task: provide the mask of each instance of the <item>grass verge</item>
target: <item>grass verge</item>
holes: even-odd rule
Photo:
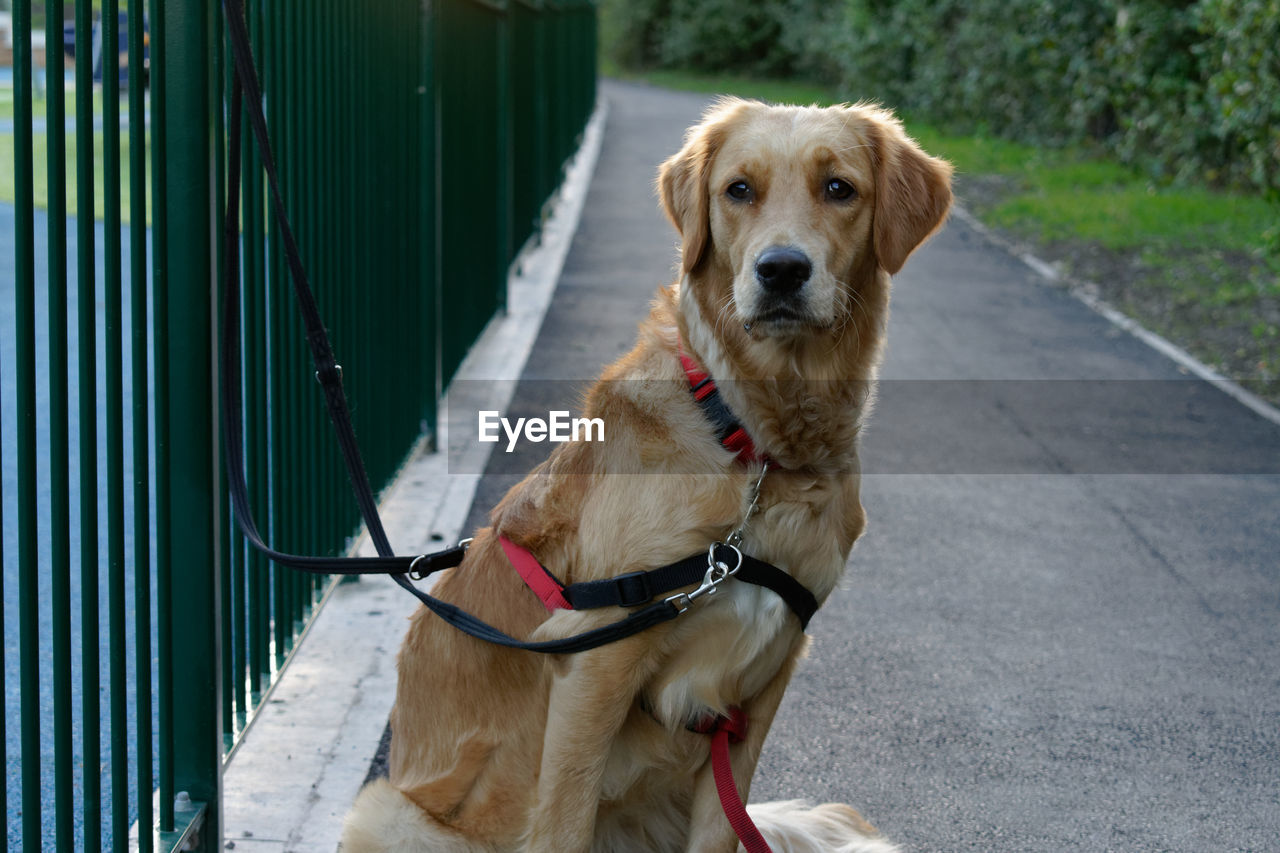
[[[16,198],[15,190],[13,108],[12,87],[0,87],[0,120],[10,124],[0,126],[0,162],[5,166],[0,171],[0,203],[13,203]],[[68,215],[73,216],[78,214],[77,176],[77,158],[78,144],[74,126],[75,108],[74,93],[69,92],[66,104],[67,129],[65,140],[65,160]],[[37,208],[48,209],[48,145],[46,132],[38,130],[32,134],[34,203]],[[127,225],[130,221],[131,189],[129,179],[130,143],[126,116],[128,105],[121,100],[120,162],[122,223]],[[105,212],[105,172],[104,135],[100,129],[93,133],[94,218],[102,220]],[[33,105],[34,118],[43,121],[45,114],[45,100],[38,97]],[[97,90],[94,94],[94,118],[100,121],[102,114],[102,93]],[[146,157],[148,200],[150,196],[150,157]],[[150,225],[151,211],[148,205],[147,220]]]
[[[1183,187],[1158,186],[1135,170],[1083,150],[1038,148],[983,135],[958,135],[906,114],[906,127],[926,150],[954,162],[958,198],[986,223],[1059,265],[1070,278],[1095,284],[1103,298],[1269,401],[1280,404],[1280,206],[1257,197]],[[849,99],[839,93],[813,84],[661,71],[634,78],[666,88],[754,97],[777,102],[830,104]]]

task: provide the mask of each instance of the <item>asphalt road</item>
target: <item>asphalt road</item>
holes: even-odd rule
[[[810,625],[815,645],[787,695],[757,773],[753,797],[849,801],[910,851],[1280,851],[1280,429],[1149,349],[954,220],[897,277],[880,401],[863,449],[869,531],[854,549],[846,581]],[[597,172],[557,293],[509,413],[517,416],[566,407],[565,380],[585,382],[629,346],[655,288],[673,278],[676,236],[659,211],[651,188],[657,164],[679,147],[682,132],[701,112],[706,99],[629,84],[605,83],[611,111]],[[503,491],[546,453],[546,445],[525,444],[513,454],[495,453],[471,511],[478,524]]]

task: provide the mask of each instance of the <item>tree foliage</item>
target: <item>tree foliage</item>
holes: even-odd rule
[[[1092,141],[1159,179],[1256,189],[1280,196],[1280,0],[842,0],[604,0],[605,30],[613,33],[612,54],[625,68],[669,67],[703,71],[816,78],[837,85],[843,97],[875,99],[959,130],[983,130],[1018,140],[1052,144]]]

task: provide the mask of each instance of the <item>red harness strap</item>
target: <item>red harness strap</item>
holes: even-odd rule
[[[714,379],[690,356],[686,353],[681,342],[678,346],[678,353],[694,399],[712,424],[723,446],[734,453],[740,461],[747,463],[763,458],[754,445],[752,439],[721,399]]]
[[[771,848],[751,819],[739,794],[732,772],[729,748],[731,743],[738,743],[744,739],[747,727],[747,718],[740,708],[734,706],[729,709],[729,715],[716,718],[699,730],[712,735],[711,758],[716,787],[724,813],[747,853],[771,853]]]
[[[537,595],[549,612],[558,609],[573,609],[563,594],[563,586],[554,578],[545,569],[529,551],[504,537],[500,537],[499,541],[509,561],[532,591]]]

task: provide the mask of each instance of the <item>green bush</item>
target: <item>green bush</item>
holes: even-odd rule
[[[661,51],[662,37],[671,16],[672,0],[603,0],[600,9],[600,29],[603,52],[622,67],[632,69],[656,67]]]
[[[839,9],[822,0],[651,0],[604,0],[601,13],[606,52],[623,67],[633,69],[673,68],[770,76],[819,76],[834,80],[838,71],[829,54],[816,49],[810,34],[824,21],[835,23]]]
[[[705,71],[806,77],[836,83],[843,97],[878,100],[960,131],[983,131],[1037,144],[1093,143],[1160,181],[1168,180],[1280,192],[1280,0],[845,0],[841,5],[811,0],[605,0],[604,20],[622,34],[608,50],[626,68],[669,67]]]
[[[1154,178],[1209,179],[1216,177],[1204,164],[1223,158],[1213,137],[1213,123],[1205,98],[1205,72],[1197,46],[1199,41],[1194,4],[1171,5],[1153,0],[1139,0],[1119,7],[1112,22],[1099,41],[1099,67],[1107,71],[1093,80],[1094,90],[1081,92],[1082,97],[1100,98],[1116,117],[1117,131],[1104,140],[1122,160],[1149,172]]]
[[[1208,72],[1205,102],[1213,118],[1213,130],[1225,154],[1218,165],[1226,181],[1265,188],[1280,201],[1280,31],[1280,0],[1206,0],[1198,6],[1198,25],[1204,40],[1196,47]]]
[[[1060,142],[1075,135],[1070,107],[1073,84],[1085,68],[1078,58],[1088,53],[1103,16],[1098,1],[1056,4],[1023,0],[994,2],[847,0],[844,87],[857,96],[869,96],[922,114],[961,130],[981,129],[1022,140]]]

